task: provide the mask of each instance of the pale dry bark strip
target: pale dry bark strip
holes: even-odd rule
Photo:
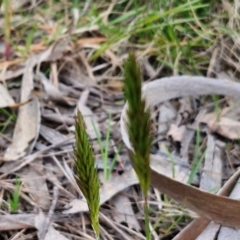
[[[222,177],[223,160],[221,157],[222,152],[225,145],[223,142],[218,141],[210,134],[209,133],[207,143],[207,147],[204,164],[203,171],[200,183],[200,188],[206,191],[210,191],[211,193],[214,189],[218,189],[221,187]]]

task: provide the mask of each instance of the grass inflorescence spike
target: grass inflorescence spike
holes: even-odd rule
[[[130,141],[134,150],[135,151],[130,151],[130,156],[135,170],[138,176],[143,194],[146,195],[148,190],[150,186],[150,154],[152,139],[151,130],[150,111],[146,107],[146,101],[142,98],[141,87],[141,76],[140,69],[136,61],[134,54],[130,52],[129,57],[124,66],[125,72],[125,78],[124,89],[125,97],[127,101],[128,105],[127,116],[128,119],[127,124],[127,129]]]
[[[146,102],[142,95],[141,87],[142,89],[141,72],[136,60],[134,53],[130,53],[128,58],[124,65],[125,75],[124,89],[125,97],[127,101],[128,105],[127,114],[127,128],[128,134],[133,150],[129,150],[132,163],[134,169],[139,179],[141,189],[143,193],[144,197],[145,204],[144,208],[145,212],[145,218],[147,239],[150,239],[149,221],[147,201],[148,190],[150,186],[150,153],[152,140],[151,129],[150,110],[146,108]]]
[[[86,127],[82,116],[79,111],[75,120],[75,131],[76,145],[74,149],[75,164],[75,168],[76,180],[78,185],[86,199],[89,209],[92,226],[95,232],[97,240],[100,235],[99,218],[99,201],[100,203],[99,190],[100,186],[98,178],[97,170],[95,167],[95,159],[92,147],[90,143],[89,138],[86,131]]]

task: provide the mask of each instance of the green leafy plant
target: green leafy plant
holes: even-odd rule
[[[5,59],[8,60],[9,58],[10,52],[10,48],[11,30],[11,19],[12,13],[11,9],[10,2],[9,0],[3,0],[4,12],[4,22],[5,20],[4,29],[5,51]],[[1,4],[0,6],[1,8]],[[2,5],[2,2],[1,3]]]
[[[117,159],[117,157],[121,147],[118,148],[116,153],[109,167],[108,162],[108,157],[109,147],[111,128],[111,124],[110,126],[111,120],[111,114],[109,114],[108,125],[106,136],[106,138],[105,147],[103,144],[99,133],[93,121],[92,122],[97,138],[98,143],[100,148],[101,156],[103,163],[104,179],[105,181],[108,180],[115,164]]]
[[[100,186],[98,178],[97,170],[95,167],[95,158],[93,152],[92,146],[90,144],[88,136],[86,131],[86,127],[82,116],[79,111],[75,120],[75,131],[76,145],[74,149],[75,166],[76,180],[78,185],[86,199],[89,209],[91,222],[97,239],[99,239],[100,235],[99,216],[99,211],[100,203],[99,205],[100,200],[99,191]]]
[[[221,121],[220,120],[221,110],[219,102],[219,99],[218,95],[212,95],[212,98],[214,102],[214,111],[216,115],[217,119],[217,122]]]
[[[165,151],[169,158],[171,162],[172,172],[172,178],[175,178],[175,166],[173,157],[169,150],[165,145],[164,147]]]
[[[200,131],[198,128],[196,131],[196,144],[194,153],[194,157],[193,160],[190,174],[189,178],[187,182],[188,184],[192,184],[193,181],[195,176],[199,170],[200,167],[205,157],[206,151],[205,149],[199,160],[200,153],[200,149],[201,139]]]
[[[16,177],[15,182],[15,188],[11,197],[8,197],[8,202],[10,206],[11,210],[11,211],[15,212],[18,211],[19,207],[19,199],[20,193],[21,181],[19,177]]]
[[[133,150],[129,149],[129,153],[132,163],[134,169],[139,179],[141,189],[143,193],[144,199],[145,226],[146,230],[146,239],[150,239],[151,235],[149,225],[148,195],[148,191],[150,186],[150,153],[152,140],[150,115],[150,110],[146,108],[146,103],[142,96],[141,85],[141,76],[140,69],[136,61],[135,55],[131,52],[124,66],[125,74],[124,91],[126,99],[128,104],[127,117],[127,128],[128,134]]]
[[[0,108],[0,114],[3,118],[4,119],[0,121],[0,135],[4,133],[5,131],[9,126],[11,124],[15,122],[16,122],[17,117],[16,116],[13,110],[11,109],[8,110],[4,108]]]

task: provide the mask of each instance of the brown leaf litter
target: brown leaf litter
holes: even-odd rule
[[[152,168],[151,173],[152,181],[152,185],[160,191],[166,193],[175,200],[190,209],[198,213],[199,215],[226,226],[239,228],[240,224],[237,211],[240,211],[239,205],[239,201],[214,195],[181,183],[167,177],[157,172],[157,169]],[[229,81],[223,80],[216,81],[210,78],[181,76],[179,77],[165,78],[151,82],[145,85],[143,89],[143,93],[146,97],[146,101],[151,105],[158,104],[172,98],[183,97],[189,95],[196,96],[196,93],[203,95],[208,94],[219,94],[231,96],[239,99],[240,84]],[[126,105],[122,113],[121,122],[121,130],[123,135],[123,139],[126,145],[131,148],[125,128],[126,110]],[[197,235],[192,236],[188,235],[188,239],[195,239]],[[158,93],[160,97],[156,98],[156,93]],[[221,166],[217,165],[219,168],[221,174]],[[214,171],[217,170],[215,166]],[[207,205],[204,203],[210,203]],[[206,188],[204,184],[204,188]]]
[[[12,47],[9,61],[2,60],[0,64],[0,119],[1,127],[0,144],[1,148],[0,185],[0,198],[1,206],[0,225],[0,239],[20,238],[31,239],[94,239],[87,212],[88,208],[85,200],[75,181],[73,170],[72,148],[74,143],[74,117],[77,110],[82,112],[96,156],[101,184],[100,200],[101,206],[100,222],[102,239],[144,239],[143,205],[141,195],[137,186],[138,180],[130,164],[125,146],[121,146],[121,140],[130,147],[123,123],[124,109],[124,97],[122,91],[122,65],[130,46],[127,40],[123,39],[102,52],[97,59],[91,57],[109,41],[109,37],[102,34],[100,26],[93,24],[79,28],[76,23],[79,18],[79,12],[75,11],[73,15],[73,22],[69,24],[69,17],[63,18],[65,28],[58,28],[63,23],[57,23],[51,18],[44,19],[41,12],[34,14],[34,19],[38,19],[38,30],[27,52],[20,56],[16,49]],[[144,79],[149,81],[143,88],[147,101],[153,109],[153,117],[155,136],[151,157],[152,183],[153,187],[149,193],[151,211],[150,218],[150,226],[154,239],[239,239],[240,223],[238,217],[239,213],[239,172],[237,168],[239,164],[239,96],[240,88],[238,83],[212,78],[179,76],[154,80],[160,76],[168,76],[170,72],[161,64],[153,65],[150,53],[156,51],[152,44],[131,46],[135,49],[143,70]],[[102,178],[103,156],[97,138],[98,134],[105,147],[109,115],[112,114],[107,167],[111,167],[114,157],[117,159],[108,181]],[[196,128],[202,137],[198,158],[205,152],[204,160],[193,179],[193,187],[187,184],[190,176],[194,157]],[[13,196],[16,175],[20,177],[21,183],[18,210],[14,212],[9,201]],[[210,76],[218,68],[217,47],[213,52],[206,75]],[[33,10],[37,1],[20,1],[12,6],[13,12],[18,11],[22,5]],[[109,24],[114,5],[112,2],[101,16],[105,24]],[[212,101],[211,97],[198,98],[199,95],[212,95],[213,93],[223,96],[217,103]],[[178,76],[179,55],[174,63],[174,70],[170,74]],[[18,19],[20,26],[25,20],[19,16],[12,16],[12,22]],[[40,41],[38,35],[41,30],[47,37],[45,41]],[[227,46],[222,46],[221,54],[225,57]],[[230,57],[229,62],[237,68],[238,66]],[[19,44],[19,50],[24,51],[26,46]],[[15,24],[12,28],[13,33],[17,32]],[[0,56],[4,55],[4,51],[0,51]],[[187,44],[184,39],[180,44]],[[234,50],[229,50],[233,56]]]

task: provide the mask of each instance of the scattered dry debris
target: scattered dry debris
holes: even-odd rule
[[[82,112],[93,147],[101,183],[101,211],[100,218],[102,239],[144,239],[143,205],[137,178],[130,164],[125,145],[130,146],[123,122],[124,115],[123,72],[123,64],[130,50],[134,50],[141,66],[144,83],[143,91],[152,110],[154,140],[151,158],[152,179],[153,187],[149,193],[151,210],[150,219],[153,238],[182,240],[189,239],[239,239],[240,230],[238,198],[239,160],[240,113],[239,109],[240,87],[236,79],[240,77],[239,58],[239,38],[236,31],[239,25],[237,16],[238,6],[227,1],[208,7],[209,14],[201,15],[198,10],[205,11],[206,4],[190,2],[179,6],[174,3],[161,7],[162,11],[152,3],[140,6],[137,13],[133,2],[113,1],[108,5],[101,1],[91,2],[87,0],[77,6],[68,1],[53,1],[31,0],[10,1],[10,5],[7,16],[3,5],[0,9],[0,46],[0,204],[0,239],[94,239],[86,202],[77,186],[73,171],[74,119],[77,109]],[[108,180],[102,178],[104,156],[99,145],[98,136],[102,146],[108,141],[107,168],[112,171]],[[202,137],[197,154],[198,159],[204,157],[195,174],[191,176],[196,149],[196,133],[197,129]],[[209,15],[215,11],[224,11],[229,18],[226,29],[226,19],[218,20]],[[11,204],[17,189],[16,181],[18,176],[20,181],[16,211]],[[190,77],[178,75],[197,75],[219,78]],[[110,140],[106,139],[109,123],[111,131]],[[172,14],[165,14],[165,7],[173,10]],[[187,185],[191,177],[194,186]],[[162,17],[173,24],[166,24]],[[207,192],[218,192],[218,196]],[[186,197],[190,199],[188,203],[184,202]],[[190,14],[187,19],[181,17]],[[182,31],[189,32],[183,36]]]

